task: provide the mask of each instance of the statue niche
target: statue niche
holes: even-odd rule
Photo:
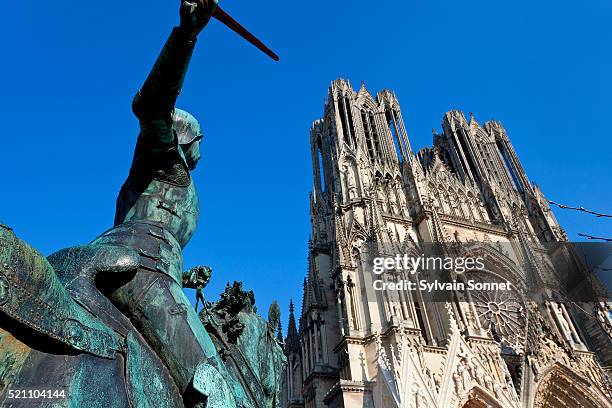
[[[359,196],[359,188],[357,182],[356,170],[354,164],[351,162],[346,162],[343,166],[344,172],[344,176],[348,201],[356,200]]]

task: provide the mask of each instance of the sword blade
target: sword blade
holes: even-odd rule
[[[252,34],[219,6],[217,6],[212,16],[231,29],[246,40],[270,57],[275,61],[279,61],[278,55],[276,54],[262,42]]]

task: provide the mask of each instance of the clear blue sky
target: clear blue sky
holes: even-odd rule
[[[382,88],[394,89],[399,98],[414,149],[431,144],[431,128],[440,129],[441,117],[451,107],[474,112],[480,122],[494,118],[502,120],[530,178],[538,182],[549,199],[612,213],[611,175],[612,64],[610,23],[612,10],[610,1],[378,1],[227,1],[222,6],[280,53],[282,60],[276,64],[214,20],[200,39],[178,106],[191,111],[204,125],[203,159],[194,176],[202,198],[200,227],[186,251],[186,266],[209,264],[216,270],[207,297],[214,299],[228,280],[242,280],[255,291],[260,310],[265,314],[272,299],[279,299],[286,320],[289,297],[301,303],[301,283],[305,274],[309,225],[308,194],[312,185],[308,129],[312,121],[321,115],[327,87],[336,76],[348,77],[356,88],[363,79],[373,93]],[[45,254],[69,246],[86,243],[112,224],[116,194],[128,171],[138,128],[130,109],[131,99],[148,72],[177,17],[178,0],[138,2],[111,0],[100,2],[59,0],[51,2],[14,1],[2,2],[0,31],[3,55],[0,71],[2,134],[0,218]],[[555,211],[573,240],[578,232],[610,236],[612,223],[585,215]]]

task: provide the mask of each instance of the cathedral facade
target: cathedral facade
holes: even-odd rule
[[[434,133],[433,146],[413,153],[397,97],[388,89],[372,96],[363,84],[356,92],[346,80],[338,79],[330,85],[322,119],[315,121],[310,130],[314,186],[310,197],[312,230],[301,312],[297,317],[292,303],[285,349],[288,360],[282,403],[283,408],[409,408],[612,407],[612,392],[608,370],[612,365],[612,323],[607,301],[564,301],[547,244],[568,241],[541,191],[529,181],[503,126],[495,120],[482,124],[458,111],[449,111],[443,118],[441,134]],[[425,289],[373,290],[377,279],[387,283],[415,281],[417,277],[397,268],[381,276],[372,273],[373,258],[433,254],[449,256],[459,252],[484,259],[487,269],[463,274],[480,282],[511,281],[513,289],[507,292],[454,290],[450,296],[435,299]],[[574,259],[564,246],[564,259]]]

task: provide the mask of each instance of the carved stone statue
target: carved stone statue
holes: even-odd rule
[[[388,181],[387,184],[387,190],[389,193],[389,198],[391,206],[391,210],[392,214],[397,214],[399,210],[397,197],[394,183],[392,181]]]
[[[396,181],[396,189],[397,195],[399,199],[400,211],[402,215],[407,216],[408,214],[408,208],[407,203],[402,186],[402,184],[400,181]]]
[[[363,160],[359,160],[359,173],[361,176],[364,191],[368,191],[371,187],[371,176],[366,164]]]
[[[344,167],[347,181],[348,199],[351,200],[357,198],[357,185],[355,177],[354,169],[353,165],[349,163],[345,163]]]

